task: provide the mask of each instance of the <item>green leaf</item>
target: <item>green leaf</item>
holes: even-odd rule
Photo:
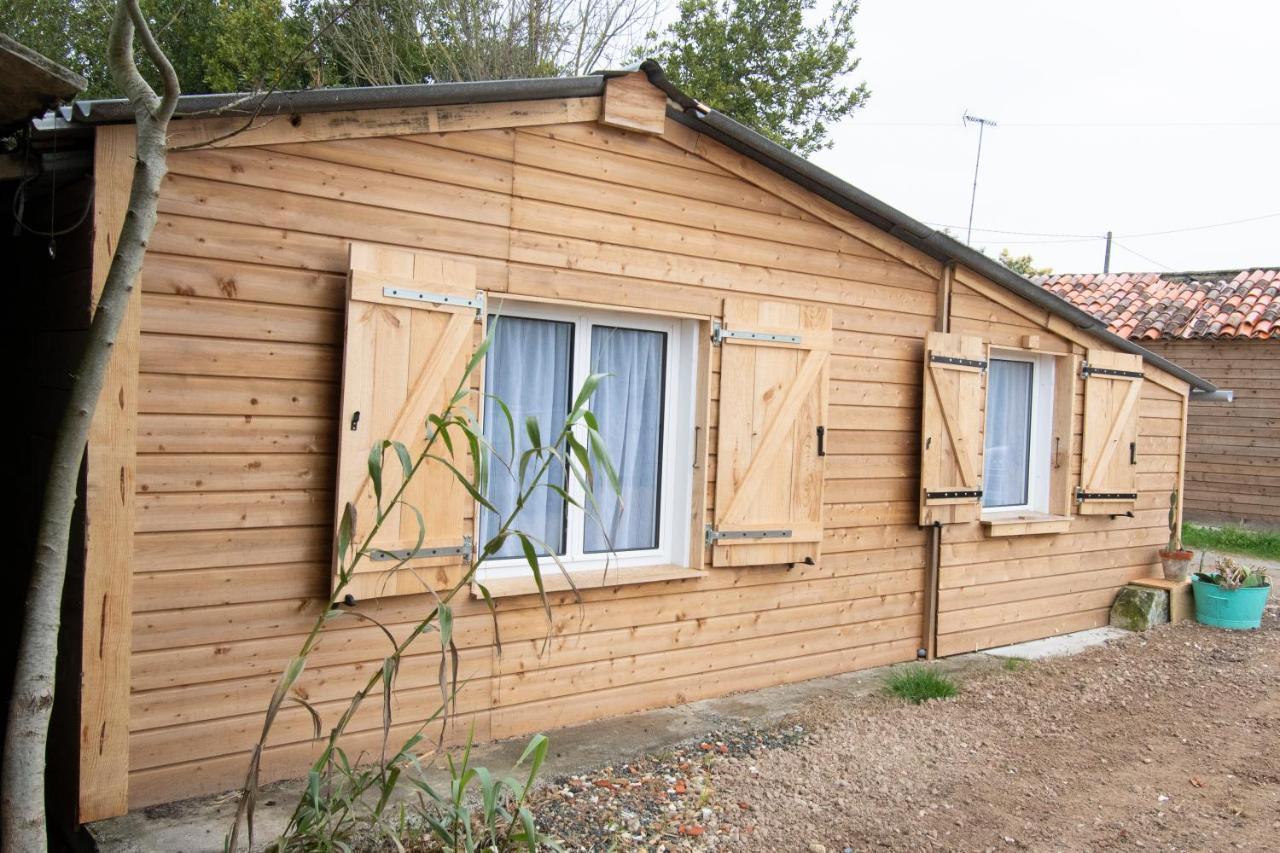
[[[348,557],[354,535],[355,525],[355,507],[351,502],[347,502],[344,507],[338,530],[337,544],[338,550],[339,570],[340,574],[349,573]]]
[[[597,462],[604,470],[615,495],[621,496],[620,481],[608,450],[602,437],[596,429],[588,427],[588,435],[592,451]]]
[[[525,431],[531,443],[531,450],[540,451],[542,447],[542,443],[539,424],[536,416],[530,415],[525,419]]]
[[[453,474],[456,480],[462,484],[473,500],[488,510],[497,514],[498,510],[475,486],[461,471],[448,460],[435,454],[428,454],[428,458],[432,459],[446,466]]]
[[[571,420],[576,420],[581,414],[590,398],[596,391],[601,381],[610,374],[604,373],[591,373],[583,382],[572,408]]]
[[[383,517],[381,506],[381,500],[383,488],[382,478],[383,464],[383,454],[386,446],[385,442],[377,442],[371,447],[368,459],[368,472],[373,485],[377,515],[377,521],[381,521]]]

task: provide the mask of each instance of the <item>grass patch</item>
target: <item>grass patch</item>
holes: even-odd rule
[[[929,700],[953,697],[958,693],[957,685],[949,678],[929,668],[911,667],[890,675],[886,682],[886,691],[913,704],[920,704]]]
[[[1018,657],[1008,657],[1003,659],[1002,667],[1005,671],[1012,672],[1018,672],[1030,665],[1029,659]]]
[[[1251,530],[1233,526],[1205,527],[1190,523],[1183,523],[1183,539],[1184,547],[1203,550],[1212,550],[1267,559],[1280,560],[1280,531],[1265,531]]]

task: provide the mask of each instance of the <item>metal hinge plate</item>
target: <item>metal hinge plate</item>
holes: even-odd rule
[[[980,489],[976,490],[962,490],[926,491],[925,494],[926,499],[946,499],[969,498],[980,499],[983,494],[983,490]]]
[[[731,531],[721,531],[714,529],[712,525],[708,524],[705,529],[705,541],[707,545],[712,545],[721,540],[739,540],[758,539],[767,540],[788,539],[792,537],[792,530],[788,529]]]
[[[934,363],[966,367],[975,368],[981,371],[985,371],[988,365],[987,361],[983,360],[969,359],[958,357],[930,354],[930,362]]]
[[[469,307],[481,314],[484,310],[484,292],[477,291],[475,297],[468,297],[456,295],[431,293],[403,288],[387,286],[383,288],[383,296],[391,298],[452,306]]]
[[[1081,373],[1082,378],[1086,379],[1093,375],[1108,377],[1138,379],[1144,379],[1144,374],[1139,371],[1130,371],[1115,369],[1095,367],[1091,366],[1088,362],[1082,362]]]
[[[1077,504],[1082,503],[1087,500],[1137,500],[1137,493],[1101,492],[1086,492],[1081,487],[1076,487],[1075,492],[1075,500]]]
[[[721,345],[725,339],[734,339],[771,342],[775,343],[800,344],[802,339],[800,335],[792,335],[740,330],[725,329],[719,322],[713,322],[712,335],[712,344]]]
[[[453,556],[459,556],[467,560],[471,558],[473,550],[473,540],[471,536],[464,536],[462,545],[430,548],[421,548],[414,551],[407,549],[386,550],[382,549],[370,549],[368,553],[370,560],[377,562],[402,561],[413,558],[419,558]]]

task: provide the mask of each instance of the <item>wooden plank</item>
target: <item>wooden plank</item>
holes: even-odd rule
[[[138,371],[141,288],[136,285],[125,312],[90,430],[86,455],[85,554],[81,654],[78,820],[86,822],[126,813],[128,792],[128,697],[130,681],[131,589],[130,578],[133,550],[136,415],[138,407]],[[101,294],[125,216],[136,158],[133,125],[97,127],[94,148],[94,222],[92,292],[95,304]]]
[[[600,97],[576,98],[420,107],[370,109],[327,112],[177,120],[173,123],[169,136],[169,148],[178,150],[204,146],[219,148],[404,135],[499,128],[599,120],[601,104]]]
[[[666,94],[652,84],[644,72],[638,71],[606,79],[600,122],[618,128],[652,134],[660,134],[664,131],[667,100]]]
[[[716,142],[669,119],[665,136],[671,142],[695,153],[729,172],[761,187],[838,229],[921,271],[931,279],[936,279],[941,273],[941,264],[924,253],[909,247],[875,227],[754,161]]]

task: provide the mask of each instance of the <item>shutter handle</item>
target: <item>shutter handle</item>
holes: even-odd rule
[[[1136,465],[1136,441],[1130,443],[1130,465]]]
[[[817,426],[817,456],[822,457],[826,456],[825,445],[825,426]]]
[[[350,431],[357,431],[360,418],[360,411],[355,411],[352,416],[350,424]]]

